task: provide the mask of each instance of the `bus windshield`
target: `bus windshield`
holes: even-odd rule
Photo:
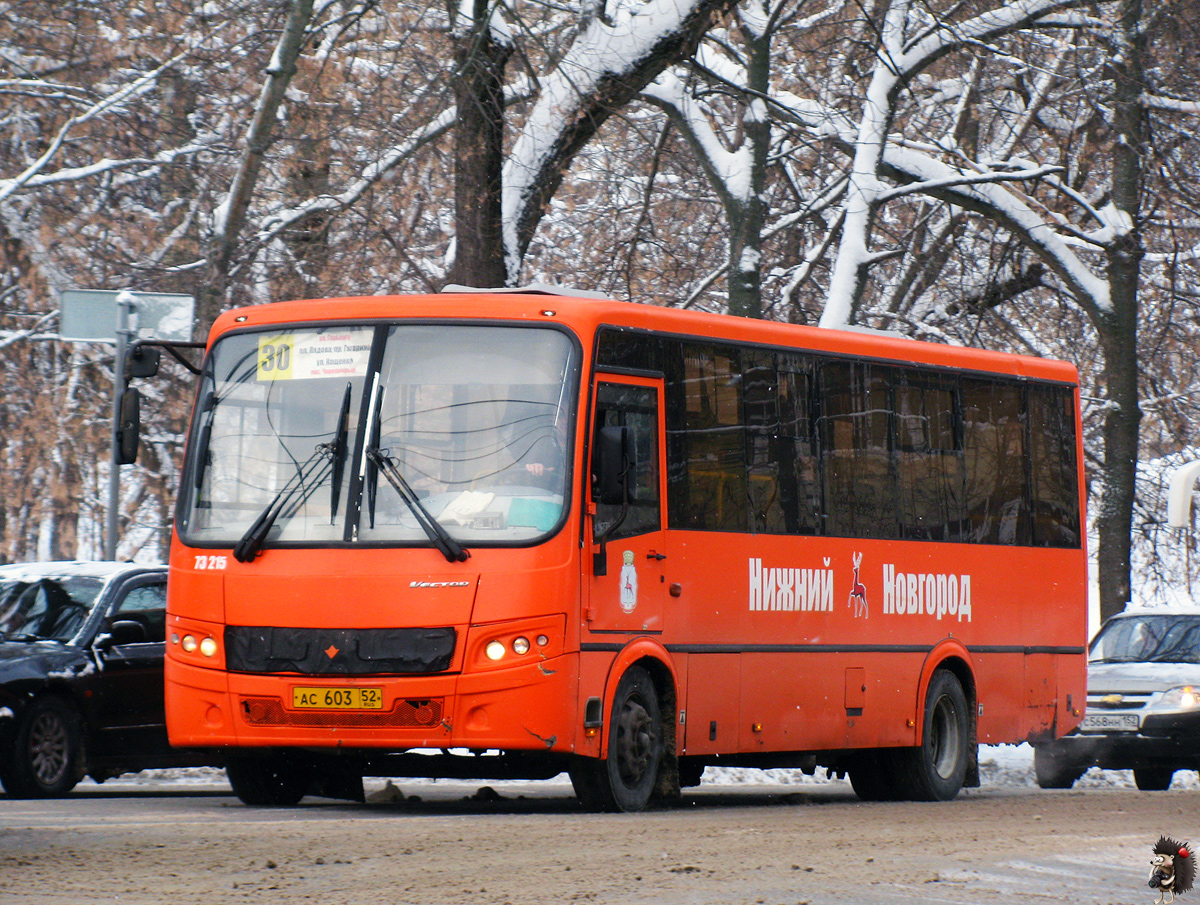
[[[556,528],[563,518],[569,481],[571,430],[579,367],[575,347],[568,335],[555,329],[477,325],[386,324],[297,327],[283,331],[232,333],[215,343],[204,367],[190,442],[178,522],[183,542],[199,545],[234,545],[237,557],[250,560],[262,546],[276,544],[371,543],[438,547],[449,559],[465,545],[528,544]]]

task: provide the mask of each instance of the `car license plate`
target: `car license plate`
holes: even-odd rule
[[[1137,714],[1127,713],[1086,713],[1079,730],[1084,732],[1123,731],[1136,732],[1139,728],[1139,718]]]
[[[292,706],[296,709],[371,710],[381,710],[383,706],[382,689],[378,687],[341,687],[337,688],[297,686],[293,688]]]

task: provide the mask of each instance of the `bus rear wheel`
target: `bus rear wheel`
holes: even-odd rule
[[[847,771],[851,785],[858,798],[863,801],[890,801],[898,799],[902,793],[896,774],[895,760],[897,755],[895,749],[881,749],[860,752],[853,757]]]
[[[664,752],[660,705],[656,688],[649,674],[641,667],[631,667],[622,677],[617,687],[607,731],[607,756],[603,759],[577,758],[568,769],[578,798],[585,807],[594,810],[619,811],[639,811],[646,807],[655,789]]]
[[[934,673],[927,690],[921,745],[897,752],[895,762],[897,777],[905,799],[926,801],[945,801],[953,799],[963,786],[968,765],[971,737],[966,696],[960,680],[948,670],[942,669]]]
[[[1042,745],[1034,748],[1034,758],[1035,780],[1041,789],[1070,789],[1083,774],[1086,768],[1074,765],[1050,748]]]
[[[276,754],[272,755],[242,755],[230,756],[226,763],[226,773],[234,793],[245,804],[251,806],[289,806],[297,804],[307,792],[311,778],[311,772],[307,766],[286,755]]]

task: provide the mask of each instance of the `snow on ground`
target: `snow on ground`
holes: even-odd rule
[[[1037,788],[1033,768],[1033,750],[1028,744],[1017,745],[981,746],[979,754],[982,789],[1001,786]],[[207,790],[228,788],[223,771],[212,767],[168,770],[149,770],[106,781],[103,787],[109,789],[193,788]],[[703,785],[737,785],[741,784],[784,785],[820,784],[846,781],[828,777],[820,767],[812,777],[798,770],[788,769],[763,770],[729,767],[708,767],[703,776]],[[1135,788],[1131,770],[1106,771],[1093,768],[1075,783],[1075,789]],[[1200,776],[1194,770],[1176,772],[1172,789],[1200,789]],[[570,786],[566,773],[546,782],[554,786]],[[435,781],[406,778],[400,781],[407,787]],[[97,784],[88,778],[79,787],[81,791],[97,788]],[[384,780],[368,779],[368,791],[384,785]],[[504,782],[481,780],[480,784],[502,787]]]
[[[1027,744],[1016,745],[980,746],[979,755],[982,788],[1001,786],[1036,787],[1033,766],[1033,748]],[[824,770],[819,768],[814,776],[809,777],[797,770],[760,770],[736,768],[708,768],[703,776],[705,784],[711,783],[733,784],[740,783],[791,784],[838,781],[827,777]],[[1121,788],[1135,788],[1131,770],[1101,770],[1093,767],[1074,786],[1078,789]],[[1171,788],[1200,788],[1200,775],[1193,771],[1177,771]]]

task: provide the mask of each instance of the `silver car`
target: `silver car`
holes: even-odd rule
[[[1080,728],[1061,739],[1035,747],[1035,779],[1042,788],[1069,788],[1092,765],[1107,769],[1132,769],[1139,790],[1166,790],[1176,769],[1200,770],[1200,608],[1140,608],[1124,612],[1106,621],[1089,647],[1087,707]]]

